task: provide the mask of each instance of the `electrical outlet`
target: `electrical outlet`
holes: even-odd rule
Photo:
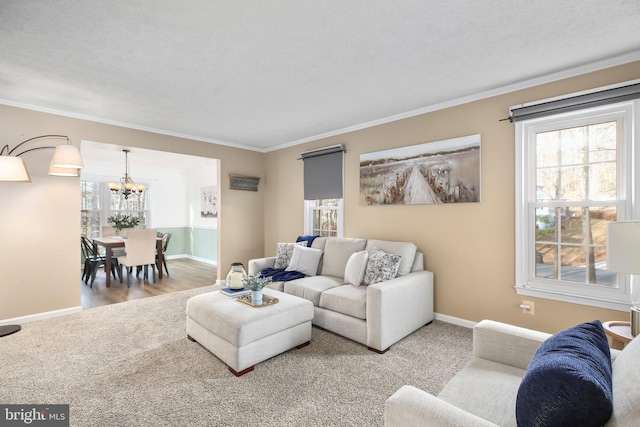
[[[523,314],[526,314],[535,315],[535,305],[533,301],[525,300],[523,300],[520,306],[522,309]]]

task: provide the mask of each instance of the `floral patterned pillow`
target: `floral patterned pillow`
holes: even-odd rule
[[[370,252],[364,279],[364,283],[368,285],[377,283],[395,278],[397,274],[402,256],[387,253],[375,247]]]
[[[276,258],[274,266],[275,269],[286,269],[290,262],[293,252],[295,245],[308,246],[306,241],[296,243],[277,243],[277,249]]]

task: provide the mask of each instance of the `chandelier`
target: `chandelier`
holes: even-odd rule
[[[113,193],[122,195],[126,199],[128,199],[130,195],[141,195],[145,188],[144,184],[136,184],[130,176],[129,173],[129,167],[128,154],[131,150],[125,149],[121,150],[125,153],[125,172],[124,177],[121,178],[119,183],[111,182],[107,183],[107,185],[112,192]]]

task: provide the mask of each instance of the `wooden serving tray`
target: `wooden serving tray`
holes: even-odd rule
[[[257,305],[253,304],[250,293],[245,295],[242,295],[237,298],[237,301],[255,308],[260,308],[276,304],[280,301],[276,298],[268,295],[263,294],[262,303],[261,305]]]

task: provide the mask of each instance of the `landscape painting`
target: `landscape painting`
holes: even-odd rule
[[[360,155],[360,205],[397,205],[463,203],[480,202],[481,134],[468,136],[375,152]]]

